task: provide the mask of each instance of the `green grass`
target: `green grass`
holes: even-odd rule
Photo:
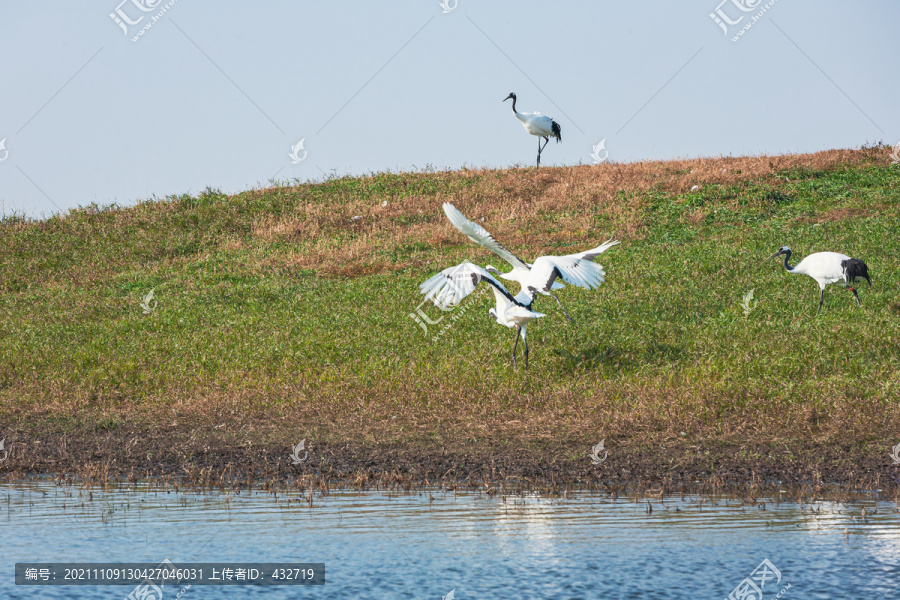
[[[337,212],[352,202],[410,206],[387,218],[392,227],[443,227],[439,203],[493,184],[496,173],[385,175],[225,196],[213,190],[124,209],[82,209],[38,223],[7,216],[0,231],[0,419],[24,430],[50,416],[74,415],[102,431],[115,431],[122,418],[108,415],[120,411],[208,410],[212,403],[230,403],[254,419],[310,408],[333,436],[361,437],[375,424],[399,415],[406,427],[396,439],[440,439],[444,429],[477,439],[501,434],[480,424],[525,420],[510,436],[577,436],[609,431],[624,437],[654,433],[771,440],[789,437],[880,439],[896,433],[900,384],[900,167],[864,162],[707,185],[687,193],[655,188],[610,190],[612,202],[638,201],[641,232],[601,256],[608,282],[595,292],[568,287],[559,296],[576,321],[568,325],[552,301],[537,306],[549,316],[530,325],[531,369],[512,369],[509,359],[514,334],[490,321],[491,294],[477,295],[437,342],[431,339],[454,314],[423,306],[430,319],[444,318],[426,334],[410,316],[421,302],[416,286],[433,272],[466,259],[501,264],[458,234],[451,241],[372,239],[368,253],[385,267],[376,273],[344,278],[294,260],[317,244],[332,251],[338,264],[345,246],[362,238],[343,217],[316,239],[257,235],[259,223],[305,216],[296,207],[315,205]],[[797,260],[814,251],[839,251],[867,261],[874,285],[860,287],[863,309],[856,307],[849,292],[829,287],[823,312],[816,317],[818,286],[808,277],[788,274],[775,262],[759,263],[782,245],[790,245]],[[525,257],[582,250],[589,244],[560,238],[564,208],[515,221],[544,241],[532,246],[508,244]],[[614,234],[615,214],[578,203],[570,213],[586,220],[585,238],[599,242]],[[504,175],[501,194],[531,176],[528,170]],[[153,287],[158,304],[150,315],[142,314],[140,299]],[[759,305],[746,317],[738,303],[751,288]]]

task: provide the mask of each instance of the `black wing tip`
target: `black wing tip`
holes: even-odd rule
[[[559,124],[555,121],[552,121],[552,128],[553,136],[557,139],[557,143],[561,141],[561,128]]]
[[[851,258],[841,262],[847,282],[852,284],[857,278],[864,279],[871,285],[871,280],[868,271],[867,265],[860,259]]]

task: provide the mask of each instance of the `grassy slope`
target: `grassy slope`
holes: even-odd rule
[[[33,224],[6,218],[0,233],[0,433],[20,446],[9,466],[51,468],[85,460],[140,464],[166,453],[169,461],[189,461],[211,445],[224,453],[254,447],[276,454],[304,437],[323,448],[349,448],[361,456],[387,446],[424,456],[450,452],[485,456],[505,450],[540,450],[547,460],[581,460],[589,446],[604,437],[608,448],[670,448],[646,459],[664,465],[676,447],[685,457],[720,446],[752,459],[777,446],[811,454],[832,447],[831,461],[885,462],[890,446],[900,440],[900,307],[896,275],[900,269],[900,172],[878,148],[801,156],[695,160],[625,165],[373,176],[243,193],[230,198],[214,192],[111,210],[84,209]],[[602,257],[608,281],[598,292],[568,288],[559,295],[577,322],[567,325],[552,301],[537,306],[549,315],[528,329],[532,350],[530,371],[513,370],[508,358],[514,335],[489,321],[490,294],[478,295],[436,342],[409,317],[419,303],[416,285],[431,273],[465,259],[501,265],[451,228],[439,206],[452,201],[522,257],[579,251],[613,236],[624,241]],[[828,289],[823,314],[815,316],[818,289],[810,278],[788,275],[776,263],[757,264],[785,243],[797,256],[832,249],[867,260],[875,286],[861,288],[862,311],[847,291]],[[29,440],[75,440],[94,449],[56,451],[56,463]],[[140,298],[153,287],[159,304],[151,315],[141,314]],[[760,304],[746,319],[738,302],[752,288]],[[442,314],[434,307],[423,307],[433,320]]]

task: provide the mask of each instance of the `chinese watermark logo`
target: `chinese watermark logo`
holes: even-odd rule
[[[146,17],[150,20],[143,24],[131,39],[132,42],[137,42],[178,0],[169,0],[166,4],[161,6],[163,0],[122,0],[108,16],[123,30],[124,35],[128,37],[130,27],[140,25]],[[123,8],[126,4],[132,6],[127,11]],[[152,15],[147,14],[155,11],[157,13]]]
[[[736,31],[731,39],[732,42],[736,42],[775,4],[778,0],[769,0],[766,4],[762,5],[763,0],[722,0],[709,16],[722,30],[726,37],[733,32],[732,27],[740,25],[740,29]],[[727,5],[730,7],[726,10],[722,7]],[[754,15],[746,14],[757,11]],[[745,17],[749,17],[748,21],[744,22]]]
[[[456,9],[458,5],[458,0],[440,0],[439,4],[443,10],[442,9],[442,13],[445,14],[449,13]]]
[[[748,293],[744,295],[741,302],[739,303],[744,312],[744,316],[747,317],[754,311],[758,304],[758,300],[754,300],[754,289],[751,289]]]
[[[601,164],[607,160],[609,154],[605,147],[606,137],[597,144],[592,146],[592,151],[590,155],[592,158],[594,164]],[[603,152],[602,156],[601,156],[600,152]]]
[[[148,578],[144,583],[137,585],[124,600],[163,600],[164,596],[163,588],[166,584],[154,585]],[[165,559],[156,569],[175,569],[176,567],[169,559]],[[175,597],[177,599],[182,597],[191,586],[188,584],[179,591]]]
[[[302,441],[293,447],[293,452],[290,456],[293,465],[297,465],[301,464],[307,460],[309,452],[305,450],[305,437]],[[298,452],[304,451],[304,455],[301,459]]]
[[[143,310],[143,315],[148,315],[152,313],[156,308],[158,304],[158,301],[156,301],[154,293],[154,288],[144,296],[140,305]]]
[[[892,164],[900,164],[900,142],[893,146],[892,151],[889,156],[892,160]],[[0,148],[2,148],[2,144],[5,140],[0,141]],[[5,158],[0,160],[1,163]]]
[[[892,448],[892,452],[890,455],[893,460],[893,465],[900,465],[900,442],[894,447]],[[0,450],[2,450],[2,442],[0,442]]]
[[[429,325],[438,325],[446,315],[441,316],[435,320],[430,319],[422,308],[427,302],[432,301],[442,312],[452,312],[456,311],[437,333],[432,336],[432,341],[436,341],[460,318],[476,304],[472,302],[461,308],[456,304],[451,304],[446,301],[438,301],[437,298],[462,298],[465,294],[465,290],[461,287],[460,282],[471,277],[468,267],[470,261],[464,261],[448,276],[446,286],[431,301],[426,297],[416,308],[416,312],[408,314],[423,330],[424,334],[429,335]],[[487,289],[487,285],[477,291],[476,296],[481,296]]]
[[[604,449],[605,437],[602,441],[592,448],[592,452],[590,456],[592,460],[592,464],[595,465],[599,464],[606,460],[608,455],[608,451]],[[603,453],[602,459],[599,455],[600,452],[604,452]]]
[[[144,15],[139,16],[136,20],[132,20],[126,12],[122,9],[123,5],[130,3],[140,11],[146,13],[151,12],[160,4],[161,0],[126,0],[122,0],[112,13],[108,14],[123,31],[124,35],[128,36],[128,26],[137,25],[144,19]]]
[[[0,142],[0,163],[4,162],[8,157],[9,153],[5,146],[6,140],[8,138],[3,138]]]
[[[305,137],[291,147],[291,151],[288,156],[292,159],[292,164],[298,164],[304,160],[305,160],[307,156],[307,152],[304,148]],[[299,154],[302,150],[302,156]]]
[[[127,597],[125,600],[163,600],[163,593],[162,586],[158,586],[154,584],[146,583],[142,583],[135,587]]]
[[[763,596],[763,589],[772,579],[775,586],[779,584],[782,578],[781,572],[766,558],[761,564],[730,593],[726,600],[762,600]],[[778,594],[775,598],[780,598],[791,586],[788,583]]]
[[[416,312],[408,315],[420,326],[421,326],[426,335],[428,334],[428,325],[436,325],[442,321],[444,317],[443,315],[435,320],[431,320],[422,308],[428,301],[424,300],[415,308]],[[456,309],[456,307],[444,308],[438,304],[438,308],[445,312],[451,312]]]

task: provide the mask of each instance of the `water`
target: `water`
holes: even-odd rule
[[[14,586],[14,562],[192,562],[325,562],[327,584],[319,587],[195,586],[183,593],[182,599],[393,598],[453,598],[584,598],[725,598],[766,559],[780,572],[780,583],[770,578],[763,589],[763,598],[798,598],[900,598],[900,515],[894,502],[868,500],[848,505],[825,502],[806,504],[767,502],[765,510],[734,499],[673,498],[652,502],[653,512],[648,514],[646,504],[582,493],[554,499],[531,496],[486,497],[482,495],[443,493],[405,494],[338,492],[315,498],[313,506],[260,492],[235,496],[154,491],[134,487],[84,490],[35,482],[0,486],[0,565],[0,598],[124,599],[132,588],[119,586]],[[167,587],[164,599],[174,598],[180,589]],[[869,513],[865,522],[857,518],[864,505]]]

